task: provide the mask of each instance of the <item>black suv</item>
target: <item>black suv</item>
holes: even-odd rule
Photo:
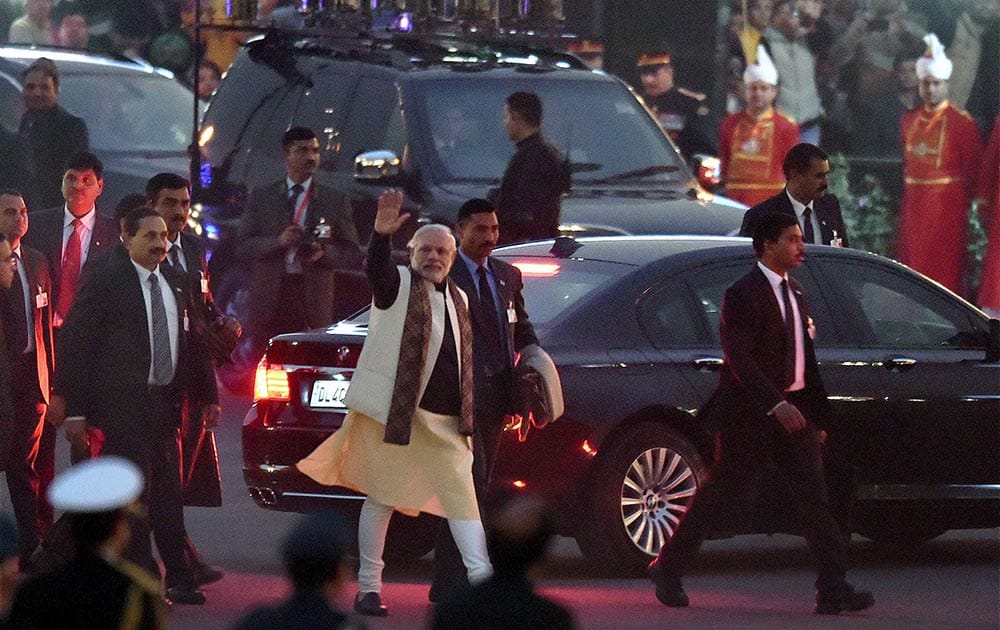
[[[245,306],[243,268],[232,263],[225,231],[240,217],[249,189],[282,177],[279,136],[292,125],[308,126],[320,136],[322,155],[317,180],[350,195],[361,240],[371,233],[376,197],[389,185],[405,191],[405,208],[421,220],[452,223],[461,204],[470,197],[483,197],[497,184],[514,149],[503,128],[502,113],[506,96],[520,89],[539,94],[544,106],[543,133],[566,155],[572,175],[572,190],[562,203],[562,232],[570,234],[733,234],[741,226],[742,206],[706,193],[641,101],[624,82],[603,72],[591,71],[573,56],[530,45],[450,40],[443,43],[414,35],[350,41],[302,33],[271,32],[246,44],[225,76],[205,117],[201,131],[201,222],[209,237],[217,238],[212,268],[217,300],[238,317]],[[364,301],[366,296],[338,295],[338,300]],[[338,304],[340,316],[353,311]]]

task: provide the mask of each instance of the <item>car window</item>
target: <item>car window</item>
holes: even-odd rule
[[[295,109],[293,125],[309,127],[320,137],[322,169],[333,170],[340,154],[342,138],[342,127],[347,116],[346,108],[354,83],[352,74],[345,72],[344,64],[331,64],[326,62],[308,73],[312,84],[298,96]],[[305,66],[308,58],[299,65]],[[319,60],[311,60],[317,64]]]
[[[19,84],[11,77],[5,74],[0,73],[0,123],[6,129],[11,132],[17,132],[23,112],[23,101]]]
[[[658,348],[708,345],[712,337],[707,330],[708,323],[702,303],[694,301],[688,286],[685,282],[673,279],[661,283],[650,292],[640,303],[638,309],[640,324],[651,343]]]
[[[374,77],[362,77],[358,82],[352,101],[350,114],[342,132],[338,156],[334,164],[328,164],[324,167],[339,171],[353,171],[353,159],[362,152],[383,149],[391,150],[401,157],[405,156],[406,136],[397,88],[394,82]]]
[[[59,93],[60,104],[87,123],[91,148],[99,153],[123,152],[130,153],[185,153],[190,142],[191,135],[193,96],[191,91],[172,80],[156,74],[126,73],[94,74],[66,73],[61,78]],[[94,89],[99,84],[99,95]]]
[[[471,75],[457,75],[450,78],[414,82],[416,106],[427,120],[432,141],[428,143],[437,155],[437,160],[446,176],[455,179],[494,181],[499,178],[514,150],[503,126],[503,106],[507,95],[528,87],[539,95],[543,103],[542,133],[570,160],[575,182],[587,182],[650,169],[646,174],[633,175],[629,182],[654,185],[677,180],[681,171],[679,159],[655,123],[630,92],[617,81],[599,82],[560,76],[550,81],[488,78]],[[474,154],[476,159],[463,159]]]
[[[877,346],[901,348],[936,347],[944,346],[975,347],[982,344],[982,329],[958,303],[950,303],[944,295],[930,286],[923,286],[915,279],[894,271],[870,265],[843,265],[841,278],[846,285],[862,320],[868,340]]]
[[[565,312],[585,297],[592,294],[612,281],[635,270],[634,265],[585,260],[560,260],[552,258],[540,258],[518,257],[512,255],[500,257],[521,270],[524,283],[523,295],[526,309],[532,322],[537,325],[546,324]]]
[[[720,329],[722,307],[724,295],[727,288],[750,270],[749,264],[745,262],[712,266],[698,271],[690,275],[688,280],[694,292],[699,308],[699,314],[709,335],[709,341],[712,346],[721,346]]]

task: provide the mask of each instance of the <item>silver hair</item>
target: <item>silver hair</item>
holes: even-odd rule
[[[417,229],[408,243],[407,248],[411,250],[415,248],[416,244],[427,234],[433,232],[438,232],[450,236],[457,247],[457,240],[451,228],[442,224],[426,224]]]

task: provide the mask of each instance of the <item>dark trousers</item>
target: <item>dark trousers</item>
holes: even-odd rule
[[[152,556],[150,533],[153,535],[159,556],[163,563],[165,571],[164,581],[167,587],[193,584],[192,568],[186,555],[186,531],[183,519],[183,497],[181,487],[180,443],[177,430],[168,411],[168,393],[158,392],[151,394],[148,422],[142,424],[150,428],[145,435],[131,431],[120,435],[113,431],[105,431],[104,455],[117,455],[130,459],[140,467],[147,479],[147,488],[142,499],[149,517],[132,520],[133,532],[125,557],[159,576],[159,568]]]
[[[38,518],[43,538],[51,528],[54,521],[54,514],[53,509],[47,498],[47,491],[54,478],[55,468],[55,455],[57,428],[46,422],[42,422],[42,431],[35,463],[35,470],[38,480],[38,499],[37,504]]]
[[[504,416],[495,411],[487,413],[476,413],[475,430],[473,438],[473,479],[484,527],[488,526],[484,505],[498,448]],[[467,584],[466,577],[467,572],[446,521],[442,521],[435,544],[435,557],[433,583],[435,588],[447,592]]]
[[[14,402],[14,416],[9,427],[4,427],[0,439],[7,441],[2,447],[6,455],[4,465],[6,481],[18,530],[18,547],[22,568],[38,544],[41,530],[38,515],[38,477],[35,470],[35,462],[41,437],[45,405],[40,395],[37,374],[36,353],[22,354],[13,365],[12,391]]]
[[[708,533],[727,529],[727,524],[738,523],[751,508],[768,475],[778,474],[790,489],[802,530],[817,567],[816,589],[820,592],[841,589],[845,583],[846,565],[844,544],[830,510],[818,431],[812,426],[788,435],[774,418],[743,415],[736,425],[722,429],[720,458],[710,472],[708,479],[698,491],[681,523],[668,544],[661,549],[657,562],[664,575],[681,578]],[[807,405],[803,399],[797,406],[808,417]]]

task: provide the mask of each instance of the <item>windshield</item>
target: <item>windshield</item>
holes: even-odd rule
[[[184,153],[191,142],[193,97],[192,92],[175,81],[156,74],[116,74],[109,76],[93,74],[67,74],[62,77],[59,93],[59,102],[68,110],[85,121],[88,127],[91,149],[98,153]],[[95,85],[100,85],[100,89],[95,91]]]
[[[610,181],[656,185],[680,179],[680,160],[660,129],[629,90],[617,81],[578,80],[561,75],[550,80],[517,81],[465,76],[417,82],[417,100],[429,123],[430,144],[445,180],[490,182],[498,180],[515,149],[503,127],[503,108],[506,97],[515,91],[529,89],[537,93],[543,101],[542,134],[570,159],[574,183]]]

